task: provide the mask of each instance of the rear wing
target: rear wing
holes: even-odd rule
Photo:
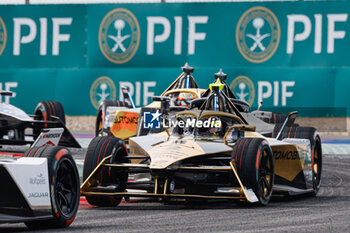
[[[290,112],[284,122],[278,133],[277,137],[276,135],[276,140],[280,140],[280,138],[285,127],[291,127],[293,124],[295,120],[298,113],[297,111],[293,111],[295,112]]]
[[[9,91],[0,91],[0,99],[0,103],[2,103],[2,98],[1,97],[3,96],[12,97],[13,96],[13,92]]]
[[[9,91],[0,91],[0,96],[13,96],[13,92]]]

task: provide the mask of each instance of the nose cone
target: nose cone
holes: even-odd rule
[[[205,153],[203,149],[195,142],[192,140],[187,140],[183,139],[181,140],[177,140],[166,142],[152,148],[148,153],[151,159],[150,169],[164,169],[176,162],[192,157],[200,155]]]

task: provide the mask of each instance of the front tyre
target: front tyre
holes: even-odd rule
[[[121,139],[110,136],[104,136],[102,137],[95,137],[90,143],[88,147],[84,163],[83,174],[83,180],[85,181],[95,169],[101,162],[105,158],[110,155],[113,155],[109,160],[110,163],[124,163],[129,161],[126,158],[127,154],[127,150],[125,144]],[[98,183],[95,185],[106,186],[112,185],[116,187],[114,192],[124,192],[128,178],[128,168],[107,167],[109,168],[103,168],[97,173],[95,178]],[[106,206],[110,207],[117,206],[121,202],[122,198],[121,196],[119,197],[109,196],[86,196],[86,200],[87,200],[89,204],[97,206]]]
[[[51,198],[53,219],[27,222],[25,224],[30,228],[38,229],[39,228],[59,228],[68,227],[74,220],[79,207],[80,191],[78,170],[69,150],[60,146],[47,146],[45,147],[36,147],[27,151],[24,156],[31,157],[42,157],[47,158],[49,178],[49,182],[51,194]]]
[[[240,138],[236,143],[232,153],[232,157],[235,162],[237,171],[240,179],[243,183],[248,189],[252,189],[258,199],[260,205],[267,205],[270,200],[272,194],[272,190],[274,182],[274,163],[272,151],[269,145],[265,139],[259,138]]]

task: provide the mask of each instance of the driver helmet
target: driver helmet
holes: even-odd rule
[[[185,107],[189,107],[190,103],[194,98],[193,99],[193,94],[189,93],[180,93],[177,99],[176,100],[176,105],[179,106]]]
[[[223,126],[223,122],[218,118],[212,118],[210,119],[211,125],[209,126],[213,126],[212,125],[214,126],[209,128],[209,133],[215,136],[219,137],[223,136],[223,130],[224,130]],[[216,125],[220,125],[219,127]]]

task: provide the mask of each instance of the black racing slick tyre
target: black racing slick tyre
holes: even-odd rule
[[[103,100],[99,106],[97,113],[95,128],[95,136],[102,136],[103,129],[106,111],[107,111],[107,107],[111,107],[109,106],[116,107],[123,107],[132,108],[127,103],[123,101],[111,100]]]
[[[312,177],[313,179],[313,194],[316,195],[319,190],[321,184],[322,164],[322,152],[321,139],[317,131],[314,127],[301,127],[294,126],[292,127],[286,127],[283,131],[280,138],[281,140],[285,138],[293,138],[308,139],[310,140],[311,150]],[[273,133],[273,137],[276,137],[279,130],[278,125],[276,125]]]
[[[56,101],[43,101],[38,103],[34,111],[34,115],[35,115],[34,119],[36,120],[51,121],[57,121],[57,116],[64,125],[66,122],[65,116],[64,109],[61,103]],[[35,138],[40,135],[41,129],[41,128],[34,128],[33,131],[34,138]],[[54,125],[50,125],[50,127],[57,127]],[[48,125],[44,125],[45,128]]]
[[[51,201],[52,205],[52,212],[53,218],[48,220],[30,221],[24,223],[30,228],[38,229],[43,228],[59,228],[68,227],[74,220],[79,207],[80,195],[80,184],[78,170],[69,150],[64,147],[58,146],[45,146],[43,147],[35,147],[30,149],[25,152],[24,156],[29,157],[38,157],[47,158],[48,169]]]
[[[272,194],[272,190],[274,182],[274,165],[273,154],[271,149],[266,140],[259,138],[240,138],[236,143],[233,149],[232,157],[235,162],[238,175],[242,182],[244,186],[248,189],[252,189],[258,199],[258,203],[261,205],[267,205],[270,199]]]
[[[66,122],[65,115],[63,106],[60,102],[54,101],[41,101],[43,102],[39,102],[35,109],[34,114],[36,116],[36,120],[52,121],[56,121],[57,119],[54,117],[58,117],[62,122],[64,125]]]
[[[95,137],[90,143],[88,147],[84,163],[83,174],[83,180],[85,181],[95,169],[101,162],[105,158],[110,155],[113,155],[109,160],[108,158],[108,163],[123,163],[128,162],[126,157],[128,153],[126,147],[125,143],[120,139],[112,136],[104,136],[100,137]],[[126,188],[126,184],[128,180],[128,168],[108,167],[103,167],[94,174],[94,179],[99,183],[94,185],[106,186],[110,186],[111,185],[115,187],[113,191],[116,192],[123,192]],[[110,206],[108,207],[117,206],[121,201],[123,197],[114,197],[106,195],[107,196],[86,196],[86,200],[87,200],[89,204],[97,206]]]
[[[269,118],[262,118],[260,119],[267,123],[274,124],[280,124],[284,123],[284,122],[287,117],[287,115],[286,114],[276,113],[273,112],[271,117]]]

